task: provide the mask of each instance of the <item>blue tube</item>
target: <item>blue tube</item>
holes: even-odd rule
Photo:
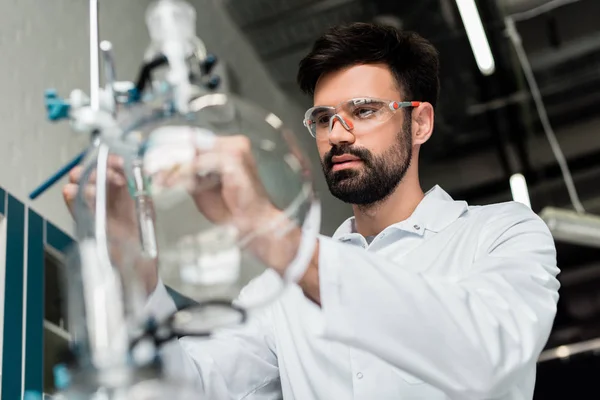
[[[34,200],[42,194],[52,186],[58,181],[69,173],[76,166],[81,163],[87,152],[87,149],[74,158],[39,186],[33,191],[29,195],[30,200]]]

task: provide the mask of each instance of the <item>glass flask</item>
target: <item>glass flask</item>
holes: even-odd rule
[[[307,160],[294,139],[293,133],[286,129],[278,117],[232,95],[219,93],[198,94],[189,104],[189,112],[184,115],[176,112],[172,102],[145,103],[127,107],[118,113],[118,129],[103,133],[87,156],[74,209],[80,246],[89,248],[87,262],[117,266],[119,284],[123,289],[120,308],[129,324],[143,314],[144,295],[152,292],[158,277],[170,290],[185,300],[168,321],[175,335],[208,335],[216,328],[244,322],[247,311],[270,303],[283,291],[288,283],[296,281],[302,276],[312,256],[320,224],[320,206],[313,189],[312,177]],[[257,223],[245,224],[256,216],[251,212],[235,215],[228,210],[223,215],[225,171],[232,176],[243,176],[246,165],[250,165],[260,187],[277,213]],[[285,260],[286,269],[276,271],[261,257],[263,238],[267,237],[280,239],[279,245],[268,250],[278,259]],[[249,144],[250,164],[237,164],[228,159],[227,145],[231,143]],[[250,191],[240,190],[236,201],[252,203]],[[260,290],[252,290],[251,282],[261,276]],[[290,232],[298,232],[297,240],[285,241]]]

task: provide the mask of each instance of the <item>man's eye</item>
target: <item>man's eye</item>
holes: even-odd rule
[[[328,124],[330,120],[331,116],[329,115],[324,115],[317,117],[317,124],[321,125]]]
[[[356,117],[361,118],[367,118],[371,116],[375,113],[375,110],[374,110],[370,108],[357,108],[354,113]]]

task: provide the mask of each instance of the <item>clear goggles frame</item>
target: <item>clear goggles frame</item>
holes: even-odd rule
[[[399,110],[403,108],[413,107],[417,107],[422,103],[418,101],[401,101],[388,100],[366,97],[349,99],[335,106],[318,106],[312,107],[306,111],[303,122],[304,125],[312,136],[316,138],[328,136],[337,120],[343,125],[345,129],[352,132],[356,131],[360,132],[365,131],[388,120]]]

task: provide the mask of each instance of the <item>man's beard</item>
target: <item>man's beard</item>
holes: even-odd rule
[[[321,163],[329,189],[333,196],[346,203],[357,205],[371,205],[382,201],[392,194],[405,175],[409,167],[412,154],[412,144],[411,121],[407,118],[401,131],[398,135],[398,142],[383,154],[378,156],[373,155],[369,150],[362,148],[355,148],[349,145],[335,145],[325,156]],[[340,156],[346,154],[358,157],[364,166],[360,170],[350,169],[345,169],[338,171],[332,171],[334,164],[332,160],[333,156]]]

